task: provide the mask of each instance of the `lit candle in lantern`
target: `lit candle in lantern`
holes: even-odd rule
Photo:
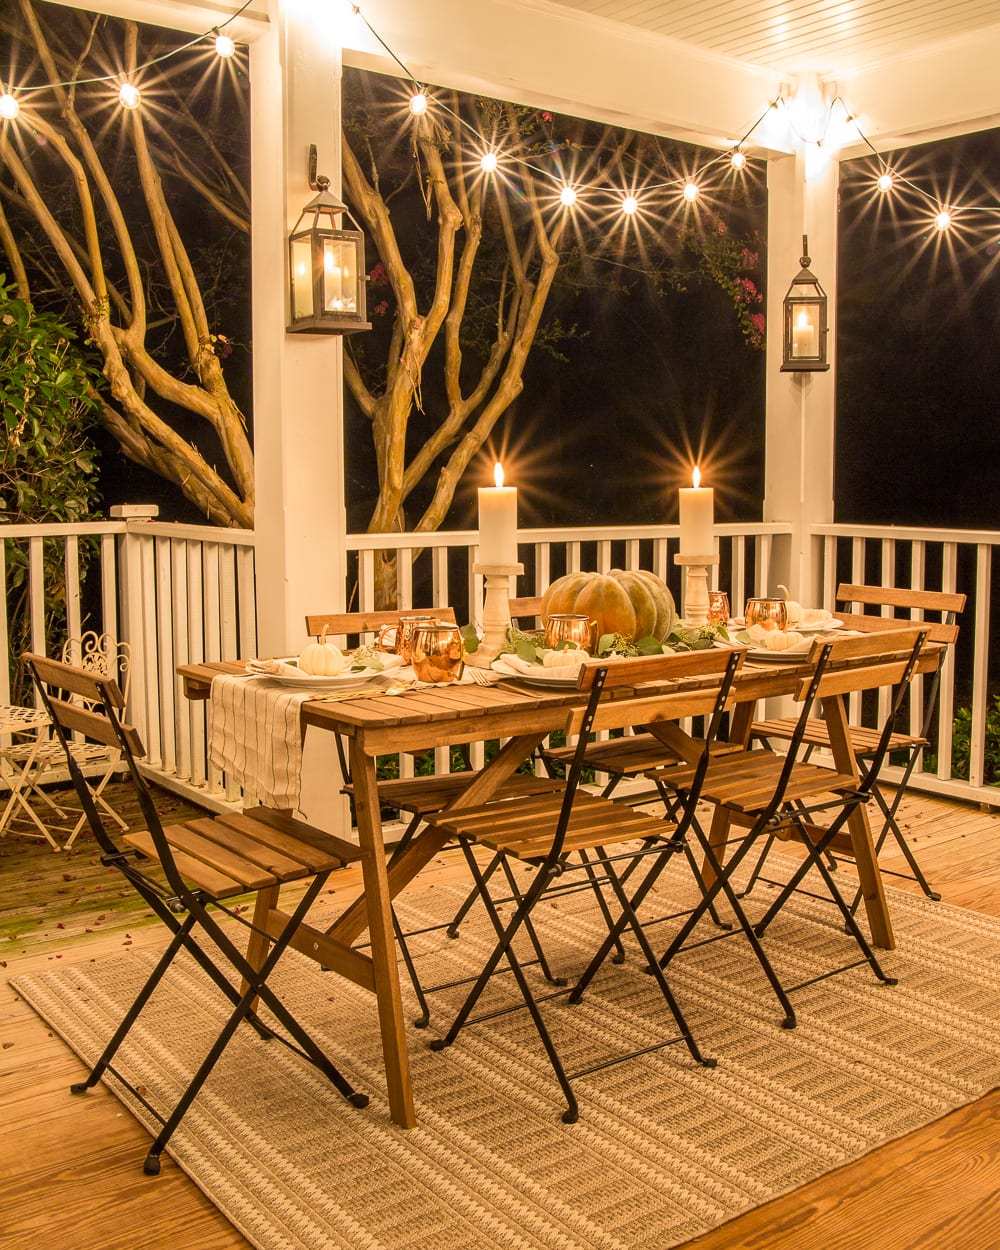
[[[793,357],[797,358],[806,357],[813,357],[818,355],[818,328],[814,319],[815,315],[811,309],[800,308],[796,315],[793,327]]]
[[[491,487],[480,487],[478,491],[479,525],[479,552],[478,561],[479,565],[508,566],[517,564],[517,488],[504,485],[503,467],[497,462],[494,471],[495,486]]]
[[[715,550],[713,530],[714,516],[714,489],[701,486],[701,469],[695,465],[692,475],[692,487],[679,490],[680,551],[680,555],[713,555]]]

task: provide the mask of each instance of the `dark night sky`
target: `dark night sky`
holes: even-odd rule
[[[888,202],[875,202],[871,160],[859,160],[842,165],[839,264],[836,503],[838,521],[997,529],[1000,518],[1000,215],[977,213],[956,217],[954,244],[927,229],[929,210],[905,189],[892,192],[895,219]],[[1000,130],[992,130],[894,153],[892,166],[954,204],[1000,203]]]

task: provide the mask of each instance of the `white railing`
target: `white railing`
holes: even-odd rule
[[[0,526],[0,637],[7,652],[22,641],[33,650],[56,653],[64,638],[94,628],[130,644],[134,657],[129,713],[148,747],[147,769],[163,783],[213,808],[239,801],[238,791],[207,763],[205,705],[185,700],[175,668],[188,661],[252,656],[256,651],[253,533],[235,530],[131,520],[76,524]],[[991,637],[995,622],[992,566],[1000,532],[844,525],[812,526],[825,605],[831,608],[839,581],[963,591],[968,595],[958,646],[945,665],[934,742],[913,779],[918,788],[990,804],[1000,801],[988,761],[999,745],[989,735]],[[345,546],[353,556],[346,602],[365,611],[374,607],[376,552],[395,550],[398,601],[404,608],[455,604],[460,618],[477,619],[482,596],[481,579],[472,573],[478,536],[474,530],[426,534],[348,535]],[[555,577],[573,570],[647,567],[663,576],[679,599],[679,578],[672,559],[678,544],[677,526],[616,526],[522,530],[519,554],[527,569],[516,590],[522,597],[541,593]],[[789,553],[790,526],[773,522],[718,526],[719,565],[714,571],[714,583],[730,590],[733,612],[741,612],[746,596],[772,590]],[[968,766],[961,776],[951,774],[956,712],[967,707]],[[16,640],[11,631],[16,596],[20,599],[28,637]],[[12,593],[8,575],[15,560],[24,567],[24,583]],[[9,668],[0,664],[0,701],[10,702]],[[448,751],[438,750],[436,768],[448,769]],[[402,757],[399,768],[405,776],[413,767],[412,757]],[[911,729],[919,728],[918,700],[913,701]],[[55,608],[60,616],[58,635],[48,626]],[[853,715],[876,714],[856,700]]]
[[[256,626],[253,533],[232,529],[137,520],[67,524],[0,526],[0,634],[6,655],[20,640],[10,634],[18,605],[10,600],[6,571],[19,556],[26,566],[27,647],[36,652],[58,654],[64,640],[90,628],[130,644],[132,673],[128,715],[140,732],[147,752],[144,768],[167,785],[214,808],[238,800],[238,791],[207,764],[205,705],[185,699],[175,668],[186,662],[256,654]],[[9,664],[0,665],[0,701],[11,701]]]
[[[1000,749],[989,728],[991,643],[997,617],[994,612],[992,569],[995,550],[1000,547],[1000,532],[907,527],[831,524],[811,527],[826,608],[833,608],[837,585],[841,582],[966,593],[968,602],[959,622],[961,630],[957,647],[949,654],[942,671],[939,705],[931,750],[919,762],[911,784],[928,791],[991,804],[1000,803],[1000,789],[990,783],[988,752]],[[964,708],[960,732],[968,734],[968,767],[960,774],[953,773],[952,763],[957,713]],[[909,733],[920,731],[922,692],[919,684],[911,703]],[[856,695],[850,714],[855,721],[864,713]],[[884,695],[876,712],[885,714],[886,700]]]

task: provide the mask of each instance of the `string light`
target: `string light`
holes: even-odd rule
[[[236,44],[230,36],[220,33],[216,33],[214,44],[216,53],[222,58],[227,59],[233,56],[236,50]]]
[[[564,183],[561,189],[559,198],[561,203],[564,207],[571,207],[577,203],[577,193],[574,187]]]
[[[876,185],[879,192],[886,193],[892,190],[894,186],[894,179],[891,171],[885,171],[878,177]]]
[[[126,81],[120,85],[118,96],[119,101],[123,107],[132,110],[136,109],[140,105],[141,95],[139,90],[133,83]]]
[[[741,171],[746,167],[747,159],[745,155],[740,148],[736,148],[730,155],[730,164],[732,169],[736,171]]]
[[[9,120],[13,120],[17,117],[20,110],[20,106],[16,98],[7,92],[0,94],[0,117]]]
[[[498,158],[496,153],[492,151],[487,151],[482,156],[480,160],[480,167],[483,172],[488,174],[496,171],[498,167]]]
[[[934,221],[935,227],[940,231],[947,230],[952,224],[953,219],[951,212],[946,209],[941,209],[935,216]]]
[[[426,113],[428,108],[428,98],[425,92],[421,91],[417,91],[409,98],[409,108],[411,113],[415,116],[420,116]]]
[[[629,194],[622,199],[621,208],[622,212],[629,216],[634,215],[638,209],[638,201],[636,196]]]
[[[701,190],[696,182],[690,179],[684,183],[682,192],[684,199],[689,203],[694,203],[698,198]]]

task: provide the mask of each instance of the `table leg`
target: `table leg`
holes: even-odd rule
[[[713,814],[709,835],[709,843],[720,864],[724,866],[726,855],[726,845],[730,835],[731,817],[727,809],[718,804]],[[752,700],[737,704],[732,713],[729,740],[747,749],[757,703]],[[716,877],[707,856],[702,859],[701,876],[706,888],[710,888]],[[725,906],[725,901],[720,897],[720,905]]]
[[[256,897],[252,922],[254,927],[250,932],[246,953],[246,960],[255,971],[259,971],[263,966],[271,946],[271,940],[266,930],[267,915],[270,909],[279,907],[280,885],[261,888]],[[241,983],[240,994],[245,993],[248,988],[248,983],[244,977]],[[255,997],[250,1006],[250,1011],[256,1011],[258,1001]]]
[[[410,1078],[408,1053],[398,974],[388,878],[377,785],[375,759],[365,753],[356,739],[352,739],[350,760],[360,847],[364,853],[362,865],[368,929],[370,934],[375,987],[391,1118],[402,1128],[414,1127],[416,1122]]]
[[[891,950],[896,947],[891,920],[866,808],[860,803],[848,819],[853,851],[873,942],[876,947]],[[859,777],[857,762],[851,746],[848,719],[843,697],[839,695],[822,700],[822,713],[827,726],[833,758],[838,772]]]

